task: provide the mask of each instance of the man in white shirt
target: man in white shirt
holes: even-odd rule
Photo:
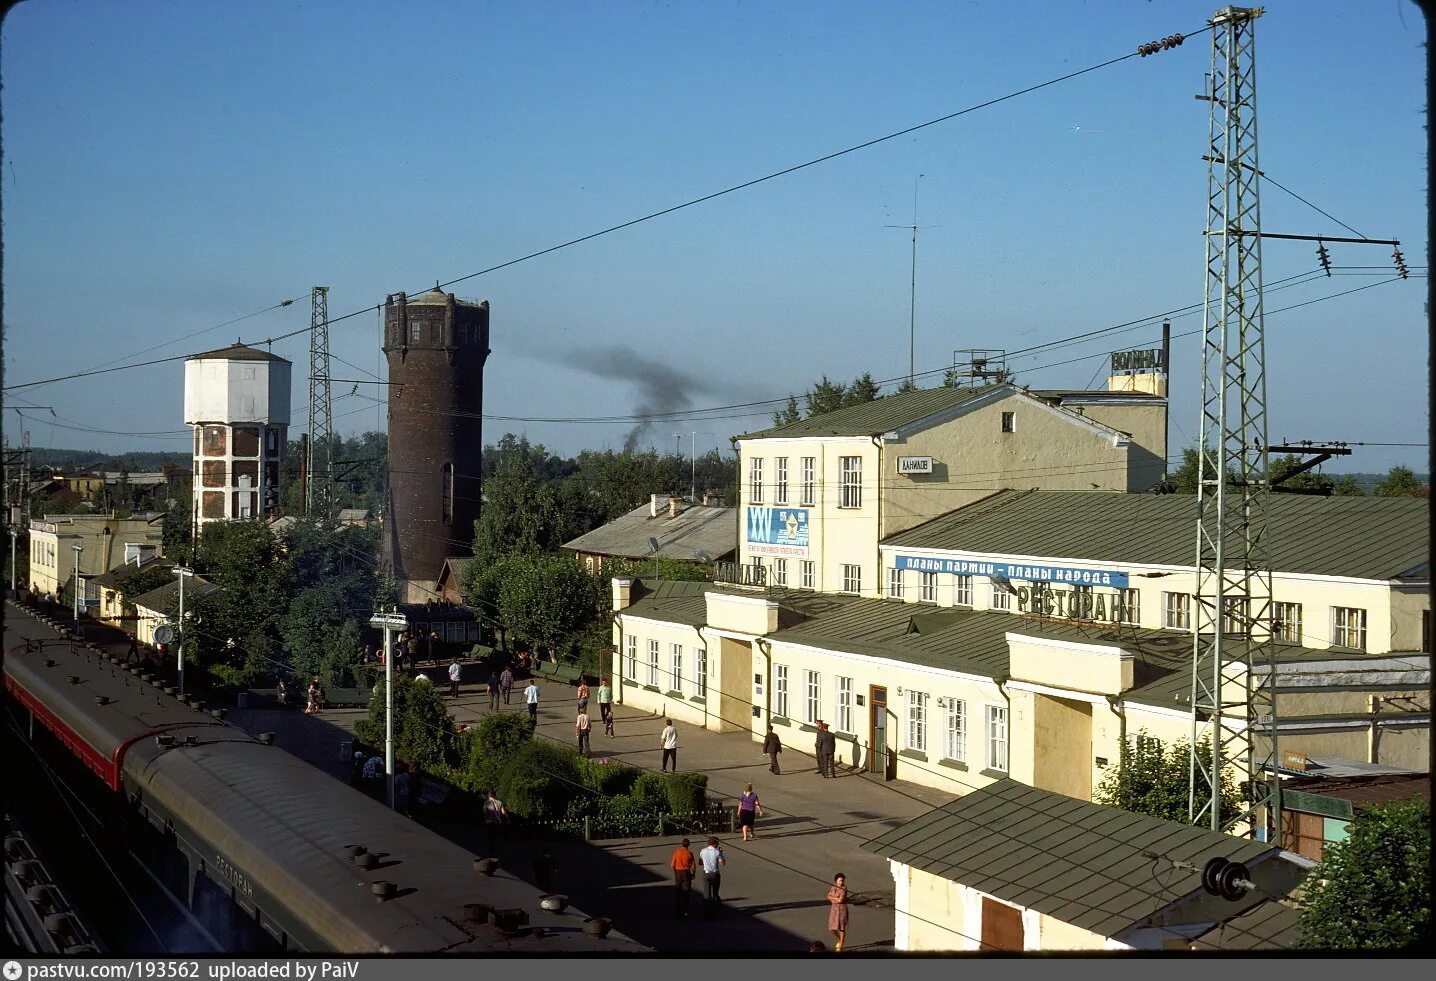
[[[531,679],[524,691],[525,700],[530,718],[536,724],[539,699],[539,690],[536,680]]]
[[[666,772],[669,762],[673,762],[673,772],[677,772],[676,757],[678,742],[677,732],[671,719],[666,719],[664,728],[661,735],[660,744],[663,752],[661,770]]]
[[[459,685],[461,674],[461,666],[456,656],[451,662],[448,669],[448,675],[450,682],[450,692],[451,696],[457,696],[459,692]]]
[[[707,846],[699,852],[699,863],[703,873],[704,885],[704,917],[716,915],[720,911],[721,903],[719,893],[721,878],[720,868],[726,866],[726,860],[717,838],[709,838]]]

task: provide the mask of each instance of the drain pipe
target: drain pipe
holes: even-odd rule
[[[700,646],[703,652],[703,661],[705,666],[704,679],[704,686],[702,694],[703,700],[704,729],[707,730],[708,718],[708,668],[712,666],[708,656],[708,647],[700,626],[691,625],[697,634]]]
[[[755,643],[759,648],[765,659],[764,686],[764,725],[771,725],[772,673],[771,642],[762,637],[755,637]]]
[[[618,628],[618,642],[615,654],[617,662],[617,670],[613,673],[618,682],[615,694],[615,703],[624,704],[623,694],[625,677],[624,671],[625,636],[621,613],[615,611],[612,615],[614,625]]]

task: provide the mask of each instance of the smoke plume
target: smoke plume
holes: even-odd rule
[[[654,429],[654,416],[667,413],[682,412],[693,408],[694,395],[717,395],[725,386],[713,377],[703,378],[639,353],[624,345],[588,347],[559,356],[561,363],[599,378],[630,383],[637,389],[637,398],[633,413],[641,419],[625,436],[624,452],[636,451],[642,437]],[[681,356],[681,350],[674,350],[675,357]]]

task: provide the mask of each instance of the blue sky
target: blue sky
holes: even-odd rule
[[[6,385],[83,370],[162,344],[136,361],[261,339],[307,326],[308,301],[173,344],[179,338],[328,284],[331,316],[370,309],[331,328],[336,376],[379,371],[377,304],[391,291],[414,291],[1127,53],[1143,42],[1204,27],[1213,2],[812,2],[176,3],[27,0],[3,21]],[[645,374],[674,371],[693,409],[800,393],[818,376],[898,378],[908,369],[910,233],[916,180],[918,195],[917,369],[941,368],[959,347],[1022,348],[1201,301],[1208,106],[1193,99],[1211,62],[1204,34],[1173,51],[1125,62],[699,206],[457,285],[454,292],[491,301],[493,326],[484,411],[510,417],[587,418],[630,414],[643,399]],[[1412,271],[1425,275],[1424,20],[1413,3],[1272,0],[1257,26],[1261,166],[1271,176],[1369,237],[1399,238]],[[1267,327],[1272,439],[1427,442],[1425,279],[1418,277],[1268,317]],[[176,362],[6,393],[6,405],[49,404],[29,424],[35,446],[184,450],[181,365]],[[1088,386],[1103,362],[1052,363],[1154,341],[1155,327],[1014,361],[1019,381],[1037,388]],[[1337,266],[1374,266],[1271,294],[1268,311],[1387,279],[1389,249],[1333,245]],[[630,425],[488,421],[487,438],[515,430],[562,452],[621,445]],[[1172,443],[1196,437],[1200,346],[1191,335],[1174,344]],[[1341,227],[1267,184],[1261,199],[1266,231],[1346,235]],[[767,423],[760,416],[657,423],[643,438],[669,451],[674,432],[698,430],[699,452]],[[1317,267],[1310,243],[1266,243],[1268,284]],[[372,385],[334,403],[343,432],[383,427]],[[1381,470],[1401,461],[1425,470],[1425,448],[1365,447],[1340,469]],[[273,348],[296,363],[294,435],[303,428],[308,344],[302,334]],[[1173,320],[1174,333],[1200,329],[1200,314]]]

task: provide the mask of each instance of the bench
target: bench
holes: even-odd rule
[[[575,686],[581,676],[581,672],[578,666],[557,662],[545,661],[533,662],[533,675],[537,678]]]

